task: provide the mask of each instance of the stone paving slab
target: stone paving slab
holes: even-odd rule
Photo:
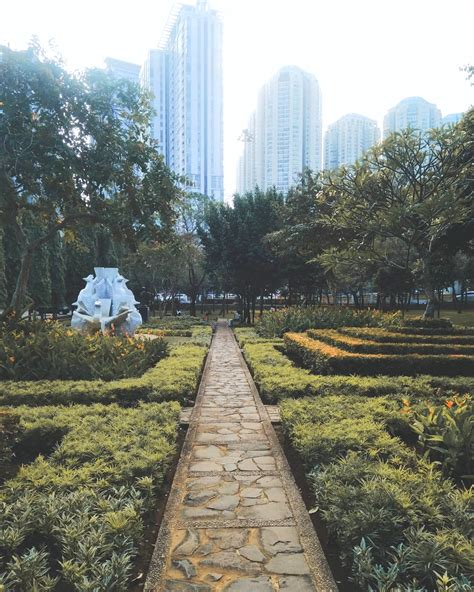
[[[336,592],[337,588],[270,421],[270,417],[262,403],[230,329],[220,322],[209,354],[195,406],[185,417],[189,427],[153,555],[145,588],[146,592],[283,592]]]

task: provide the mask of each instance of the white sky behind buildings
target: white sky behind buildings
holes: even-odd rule
[[[403,98],[418,95],[437,105],[444,115],[464,111],[474,103],[474,87],[470,85],[460,67],[474,63],[474,0],[209,0],[210,7],[221,11],[224,25],[224,115],[225,187],[226,199],[230,199],[235,189],[237,160],[244,147],[238,138],[256,105],[259,88],[283,65],[294,64],[314,74],[320,83],[323,102],[323,129],[346,113],[356,112],[377,120],[381,129],[385,113]],[[149,49],[156,46],[174,0],[81,0],[3,0],[0,15],[0,42],[16,49],[24,48],[34,34],[44,43],[53,40],[69,68],[103,67],[107,56],[142,64]]]

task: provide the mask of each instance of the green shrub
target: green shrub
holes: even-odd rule
[[[419,437],[419,444],[424,452],[428,453],[431,460],[439,463],[445,473],[450,476],[467,480],[474,480],[474,400],[470,397],[462,399],[456,398],[447,401],[442,405],[427,405],[424,409],[414,408],[407,404],[403,410],[410,416],[412,428]]]
[[[345,327],[338,329],[339,333],[353,337],[357,337],[383,343],[399,343],[406,344],[410,343],[419,344],[437,344],[456,345],[458,344],[463,346],[468,345],[474,346],[474,335],[460,335],[453,333],[441,335],[439,334],[422,334],[418,333],[414,334],[396,332],[387,330],[382,328],[359,328]]]
[[[151,317],[147,322],[142,325],[142,328],[151,328],[167,330],[184,330],[191,329],[197,325],[208,326],[210,323],[198,317],[186,316],[166,316],[161,318],[157,317]]]
[[[162,340],[145,341],[122,337],[108,336],[100,334],[84,335],[53,321],[38,321],[34,322],[24,321],[12,331],[2,331],[0,335],[0,380],[40,380],[44,379],[75,380],[92,380],[96,379],[109,380],[140,376],[146,369],[155,364],[167,354],[167,344]]]
[[[127,590],[133,560],[143,536],[143,518],[152,508],[174,453],[180,408],[177,403],[144,404],[134,409],[124,409],[114,405],[29,408],[24,407],[13,410],[20,420],[19,447],[39,441],[36,435],[62,433],[62,438],[49,457],[38,456],[31,465],[24,465],[16,476],[6,483],[0,494],[3,518],[0,527],[0,581],[9,589],[34,590],[68,590],[80,592],[88,590]]]
[[[256,331],[260,336],[269,338],[276,337],[281,337],[287,332],[301,332],[311,328],[335,328],[345,326],[367,327],[369,326],[378,327],[396,323],[401,316],[397,313],[389,314],[371,310],[358,311],[351,308],[335,307],[292,307],[265,314],[256,324]]]
[[[468,345],[453,343],[449,344],[425,343],[382,342],[373,341],[369,332],[360,337],[351,334],[347,335],[343,331],[335,330],[308,330],[307,335],[313,339],[320,340],[347,351],[358,353],[395,355],[417,354],[424,355],[474,355],[474,345]]]
[[[407,319],[402,321],[402,326],[407,327],[420,328],[443,329],[452,329],[454,324],[448,319],[428,319],[418,318],[416,319]]]
[[[54,381],[20,382],[7,381],[0,384],[0,405],[18,406],[23,404],[32,406],[79,403],[85,404],[98,403],[113,403],[128,404],[138,401],[158,401],[175,400],[184,403],[194,398],[207,351],[202,345],[184,344],[171,349],[169,356],[160,361],[157,365],[144,373],[141,377],[107,382],[99,381]]]
[[[332,394],[363,395],[371,397],[388,395],[396,398],[400,403],[403,398],[436,398],[440,400],[452,397],[457,393],[474,393],[474,378],[459,378],[428,376],[427,375],[414,377],[404,376],[378,376],[374,377],[317,375],[312,374],[306,369],[295,366],[272,341],[257,343],[246,342],[242,349],[263,400],[268,403],[274,403],[286,398],[297,398],[305,396],[317,397]]]
[[[415,335],[467,335],[474,336],[474,328],[469,327],[455,326],[451,328],[446,328],[416,327],[407,327],[396,325],[386,325],[385,328],[390,331],[404,334]]]
[[[474,490],[458,490],[431,465],[422,460],[418,461],[416,468],[408,468],[394,459],[384,461],[368,459],[366,454],[351,452],[345,457],[313,473],[310,478],[318,507],[330,533],[335,536],[344,562],[352,566],[357,581],[365,590],[378,577],[383,578],[382,570],[387,572],[394,561],[394,549],[401,545],[408,562],[407,569],[394,569],[394,578],[389,587],[374,589],[389,590],[421,590],[424,585],[428,591],[436,589],[437,573],[446,573],[474,585],[473,512]],[[364,560],[361,549],[366,541],[370,541],[371,561]]]
[[[283,426],[292,444],[298,451],[308,471],[316,505],[330,533],[335,537],[344,563],[352,566],[355,581],[364,589],[393,591],[398,590],[435,590],[438,569],[460,582],[473,583],[474,569],[473,522],[474,490],[458,489],[433,465],[421,458],[395,434],[407,435],[411,420],[409,414],[400,414],[397,404],[387,397],[372,399],[350,396],[328,397],[316,400],[284,401],[281,406]]]
[[[385,398],[372,398],[338,395],[340,396],[328,396],[317,402],[313,399],[304,399],[296,401],[286,400],[281,403],[280,408],[282,422],[293,446],[300,454],[308,467],[333,462],[350,450],[365,452],[371,457],[385,459],[395,456],[413,464],[414,454],[399,440],[388,432],[410,433],[409,423],[399,412],[400,406],[396,401]]]
[[[322,341],[311,339],[306,334],[294,333],[286,333],[284,339],[286,352],[300,361],[305,367],[318,374],[345,374],[376,375],[380,374],[395,375],[405,374],[405,375],[428,374],[447,376],[454,376],[459,375],[474,376],[474,356],[456,355],[427,355],[409,354],[405,355],[363,354],[346,351],[328,344]]]

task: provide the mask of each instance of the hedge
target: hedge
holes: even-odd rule
[[[43,405],[80,403],[84,404],[101,403],[114,403],[128,404],[138,401],[160,401],[175,400],[183,403],[194,398],[208,348],[201,345],[184,344],[171,349],[170,355],[140,377],[107,382],[101,381],[68,381],[6,382],[0,383],[0,405],[18,406],[23,404],[35,406]]]
[[[0,528],[0,588],[7,590],[68,590],[80,592],[96,590],[127,590],[135,556],[143,539],[145,515],[152,511],[175,451],[180,407],[178,403],[151,403],[128,410],[115,405],[28,408],[23,406],[9,411],[20,420],[16,451],[36,454],[35,461],[20,467],[17,475],[5,483],[0,492],[3,519]],[[45,442],[50,449],[47,457],[37,453],[45,448]]]
[[[422,398],[448,398],[456,394],[474,393],[474,378],[439,377],[426,375],[414,377],[406,376],[346,376],[314,375],[309,370],[297,366],[271,341],[254,343],[248,342],[243,345],[243,353],[263,400],[267,403],[274,403],[286,398],[299,398],[305,396],[317,397],[336,394],[375,396],[389,395],[399,400],[409,397]]]
[[[286,333],[284,339],[286,352],[295,357],[306,367],[316,373],[320,374],[401,375],[429,374],[447,376],[474,376],[474,356],[452,355],[420,355],[416,354],[406,355],[362,354],[348,352],[318,340],[312,339],[305,334],[295,333]]]
[[[388,331],[405,334],[414,335],[460,335],[474,336],[474,328],[469,327],[455,326],[452,328],[441,328],[419,327],[410,327],[394,325],[386,325],[385,327]]]
[[[350,396],[344,397],[329,397],[318,400],[284,401],[281,407],[283,426],[292,444],[299,452],[306,467],[315,499],[316,508],[338,545],[342,561],[352,567],[353,579],[362,590],[416,590],[422,592],[434,590],[471,590],[474,583],[474,557],[472,509],[474,501],[474,490],[458,490],[451,481],[443,477],[437,467],[418,457],[414,451],[395,435],[403,426],[404,419],[397,425],[396,407],[390,399],[366,399]],[[452,588],[439,586],[441,577],[447,577]]]
[[[357,353],[397,355],[413,354],[428,355],[474,355],[474,345],[462,345],[454,343],[448,344],[438,344],[391,342],[378,342],[370,339],[370,332],[362,337],[345,334],[336,330],[308,330],[307,335],[315,340],[319,340],[344,350]]]
[[[474,335],[468,335],[446,334],[442,335],[436,334],[416,334],[402,333],[394,331],[389,331],[382,328],[361,328],[346,327],[338,329],[339,333],[364,339],[369,339],[381,343],[404,343],[427,344],[442,344],[451,345],[456,344],[463,345],[470,345],[474,346]]]

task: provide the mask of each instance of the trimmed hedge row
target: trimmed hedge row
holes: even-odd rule
[[[428,376],[428,375],[414,377],[406,376],[345,376],[315,375],[305,368],[298,367],[281,351],[280,346],[271,341],[254,343],[247,341],[242,347],[244,356],[248,364],[263,400],[267,403],[275,403],[285,398],[316,397],[334,394],[363,395],[371,397],[386,395],[395,398],[400,401],[404,398],[413,397],[422,399],[427,397],[443,399],[451,397],[455,394],[474,393],[474,378],[465,377],[461,378]]]
[[[424,334],[402,333],[394,331],[390,331],[380,328],[362,328],[345,327],[338,329],[339,333],[353,337],[358,337],[364,339],[369,339],[381,343],[400,343],[404,344],[408,343],[423,344],[470,345],[474,346],[474,335],[468,335],[446,334],[442,335],[436,334]]]
[[[317,507],[329,531],[336,539],[343,562],[352,567],[353,578],[362,590],[416,590],[422,592],[437,590],[468,591],[474,584],[474,561],[473,524],[474,488],[467,490],[458,489],[434,466],[421,459],[395,435],[407,427],[393,402],[385,398],[367,399],[351,396],[337,396],[318,400],[284,401],[281,406],[282,422],[291,443],[299,452],[306,466]],[[450,587],[440,585],[443,577]]]
[[[451,328],[435,328],[419,326],[421,327],[412,327],[393,325],[387,325],[385,328],[389,331],[399,333],[413,335],[467,335],[474,336],[474,328],[458,326],[454,326]]]
[[[474,345],[446,344],[427,343],[380,342],[370,339],[370,333],[363,337],[359,337],[351,335],[347,335],[337,330],[308,330],[307,335],[316,340],[320,340],[324,342],[347,351],[358,353],[397,355],[415,354],[426,355],[474,355]]]
[[[287,333],[284,337],[285,348],[288,353],[300,360],[303,365],[314,372],[319,374],[400,375],[434,374],[440,376],[474,376],[474,356],[452,355],[439,356],[411,354],[407,355],[361,354],[345,351],[319,340],[312,339],[305,334],[297,333]]]
[[[27,408],[21,407],[10,410],[11,414],[19,418],[18,450],[38,455],[31,464],[23,465],[16,476],[8,481],[0,491],[2,506],[2,522],[0,528],[0,588],[7,590],[68,590],[80,592],[96,590],[127,590],[135,556],[142,541],[144,529],[143,517],[152,510],[175,452],[180,406],[175,402],[144,404],[130,410],[114,405]],[[46,446],[52,451],[47,458],[39,454]]]
[[[183,403],[194,398],[208,348],[200,345],[184,344],[172,349],[169,356],[161,361],[154,367],[143,374],[140,378],[119,380],[110,382],[96,381],[49,381],[27,382],[0,382],[0,405],[27,405],[34,406],[58,404],[71,404],[114,403],[127,404],[138,401],[160,401],[175,400]]]

